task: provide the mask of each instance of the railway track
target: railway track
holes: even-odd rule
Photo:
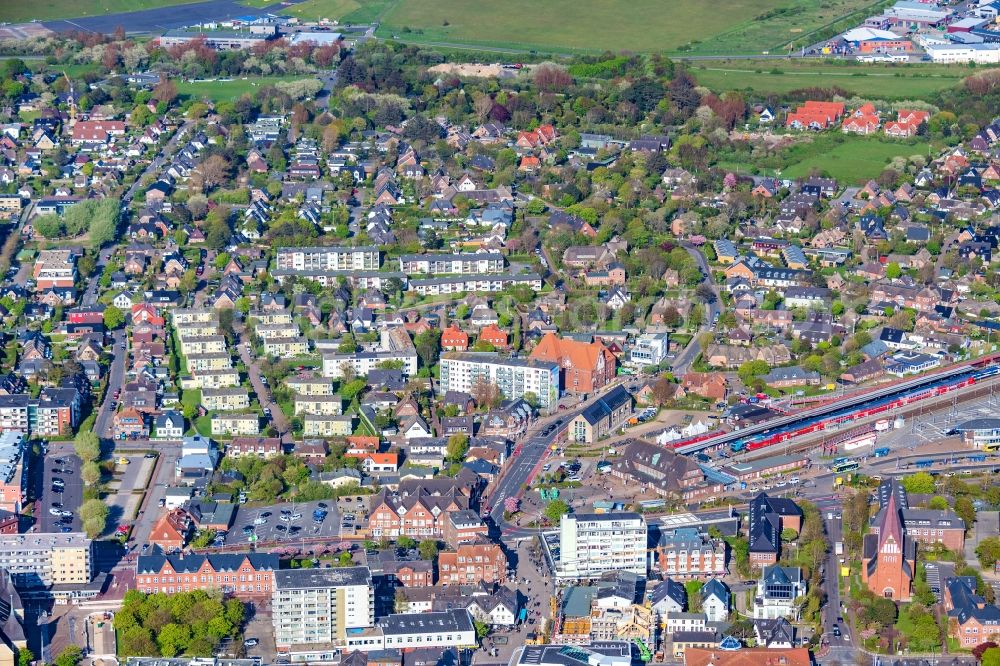
[[[986,382],[979,383],[961,390],[947,394],[939,401],[922,401],[889,413],[882,413],[851,422],[851,430],[874,423],[881,419],[901,417],[908,421],[915,416],[919,417],[939,413],[958,404],[1000,393],[1000,378],[992,378]],[[730,457],[728,460],[739,461],[748,461],[773,456],[807,451],[832,440],[842,438],[844,429],[813,433],[785,444],[771,446]]]

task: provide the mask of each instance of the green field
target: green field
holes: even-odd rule
[[[190,3],[199,0],[87,0],[83,2],[76,0],[43,0],[39,3],[20,0],[5,0],[0,3],[0,22],[20,23],[35,20],[41,21],[92,16],[143,10]]]
[[[823,28],[837,19],[872,6],[871,0],[724,0],[724,6],[709,6],[695,0],[552,0],[542,3],[531,0],[511,0],[501,3],[478,0],[396,0],[383,14],[378,35],[440,46],[466,45],[475,47],[547,52],[590,52],[611,51],[710,53],[757,53],[779,50],[786,44]],[[366,0],[307,0],[307,4],[335,4]]]
[[[852,137],[828,151],[822,152],[809,151],[807,147],[801,152],[809,154],[799,161],[794,162],[781,171],[781,176],[787,178],[807,177],[814,168],[825,172],[844,183],[856,183],[875,178],[884,170],[888,162],[894,158],[928,154],[927,144],[910,144],[863,137]]]
[[[288,14],[304,20],[319,20],[323,19],[338,20],[345,23],[356,24],[371,23],[377,21],[384,12],[394,4],[395,0],[307,0],[303,2],[288,6],[282,10],[282,14]],[[262,2],[267,0],[246,0],[245,5],[254,2]]]
[[[699,84],[718,92],[733,90],[749,90],[757,94],[768,93],[782,94],[793,90],[812,87],[839,87],[855,95],[885,99],[918,99],[959,84],[970,73],[966,67],[926,64],[880,65],[856,63],[823,63],[811,61],[739,61],[693,65],[691,71]]]
[[[257,77],[245,79],[236,79],[228,81],[214,81],[194,82],[180,81],[176,82],[178,92],[181,97],[190,97],[215,101],[233,100],[238,98],[245,93],[252,94],[262,86],[274,84],[281,81],[291,81],[309,77],[305,75],[296,75],[283,77]]]

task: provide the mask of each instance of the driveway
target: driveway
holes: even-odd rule
[[[271,418],[284,443],[292,443],[293,439],[288,420],[278,404],[274,401],[271,391],[262,381],[259,367],[254,357],[250,356],[250,340],[245,327],[239,333],[238,353],[247,370],[252,387],[257,396],[262,409],[270,409]]]

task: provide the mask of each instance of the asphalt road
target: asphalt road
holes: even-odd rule
[[[58,532],[65,525],[69,525],[75,530],[81,529],[81,523],[77,512],[82,502],[82,492],[83,484],[80,476],[81,460],[74,455],[72,442],[52,442],[47,455],[40,458],[43,470],[38,516],[38,531],[44,533]],[[60,510],[73,512],[72,523],[63,523],[61,516],[57,517],[49,513],[53,502],[58,502],[62,505]],[[63,492],[55,492],[52,483],[55,478],[62,479],[65,485]],[[69,470],[69,473],[55,470]],[[63,462],[56,463],[57,459]]]
[[[112,351],[113,359],[109,371],[108,383],[103,402],[99,406],[94,428],[99,437],[108,439],[112,438],[112,419],[113,411],[111,407],[113,401],[112,397],[116,389],[123,388],[126,368],[126,361],[129,355],[128,347],[122,348],[123,343],[127,345],[128,338],[124,330],[119,330],[112,333]]]
[[[715,316],[721,312],[721,308],[718,291],[711,278],[711,272],[704,254],[696,248],[687,244],[683,244],[684,249],[695,259],[706,276],[702,281],[710,285],[715,293],[715,299],[705,305],[706,314],[705,321],[699,329],[699,333],[709,329]],[[695,334],[685,349],[678,354],[672,365],[674,374],[679,376],[687,372],[699,352],[698,335]]]

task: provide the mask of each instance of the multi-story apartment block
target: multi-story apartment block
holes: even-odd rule
[[[285,358],[308,355],[309,351],[309,347],[308,340],[303,336],[289,336],[285,337],[268,337],[264,342],[263,346],[265,355],[269,356]]]
[[[294,400],[294,414],[339,415],[343,413],[343,401],[339,395],[317,395],[311,396],[295,395]]]
[[[218,335],[219,333],[219,324],[217,320],[204,322],[200,321],[194,321],[176,325],[175,330],[178,338],[182,340],[189,338]]]
[[[71,250],[44,250],[39,253],[34,263],[32,275],[36,282],[36,291],[43,291],[53,288],[70,288],[74,286],[77,275],[76,266],[76,257]]]
[[[517,285],[525,285],[538,292],[542,287],[542,279],[539,275],[532,273],[523,273],[519,274],[506,273],[502,274],[474,274],[409,280],[409,288],[423,296],[472,292],[498,292]]]
[[[661,536],[655,550],[656,564],[663,574],[675,579],[703,579],[726,575],[726,545],[724,541],[711,539],[696,528],[677,528],[669,531],[661,531]]]
[[[0,535],[0,568],[7,570],[18,587],[32,588],[66,584],[84,585],[90,582],[93,576],[93,542],[83,533],[36,533]]]
[[[260,418],[258,414],[254,413],[237,413],[235,414],[228,413],[213,415],[211,419],[211,434],[217,436],[225,436],[256,435],[260,433]]]
[[[399,327],[387,328],[381,332],[379,349],[371,351],[366,350],[348,354],[334,353],[323,353],[323,377],[340,378],[344,376],[344,367],[350,367],[356,376],[363,377],[386,361],[397,361],[403,363],[402,372],[406,375],[416,375],[418,359],[415,347],[406,329]]]
[[[381,253],[376,246],[366,247],[321,247],[279,248],[276,257],[276,268],[280,270],[313,270],[374,271],[380,268]]]
[[[180,340],[181,353],[185,356],[196,354],[217,354],[226,352],[226,344],[225,337],[221,335],[202,335],[185,337]]]
[[[285,381],[285,385],[295,394],[299,396],[332,396],[334,393],[333,386],[333,382],[327,378],[308,375],[301,375],[288,378]]]
[[[158,548],[154,548],[152,554],[140,555],[136,560],[136,589],[146,594],[180,592],[196,590],[218,590],[241,599],[260,599],[270,597],[274,589],[275,575],[279,568],[278,556],[267,553],[239,553],[204,555],[179,553],[174,555],[166,555]]]
[[[807,585],[805,580],[802,576],[802,570],[796,567],[783,567],[774,565],[764,567],[760,578],[758,582],[753,607],[753,617],[757,619],[775,619],[782,617],[793,621],[798,619],[800,609],[798,599],[807,593]]]
[[[641,368],[660,364],[666,357],[669,351],[669,333],[645,333],[638,337],[630,351],[629,360],[631,364]]]
[[[450,585],[475,584],[483,582],[489,585],[504,583],[506,578],[507,560],[499,544],[487,542],[461,544],[453,551],[444,551],[438,554],[438,583]]]
[[[0,431],[19,431],[23,433],[29,433],[29,409],[30,397],[26,394],[14,394],[12,395],[0,395]]]
[[[400,260],[400,270],[408,275],[421,274],[489,274],[500,273],[505,270],[505,258],[498,252],[485,252],[481,253],[433,254],[401,255]]]
[[[184,308],[173,310],[171,314],[172,320],[176,327],[197,323],[214,323],[214,327],[218,327],[218,311],[210,308]]]
[[[318,437],[345,437],[353,433],[353,417],[349,415],[328,415],[306,414],[303,421],[303,432],[305,436]]]
[[[416,492],[406,495],[396,495],[384,490],[373,498],[368,519],[369,532],[373,538],[396,538],[400,536],[408,536],[415,539],[442,538],[446,530],[445,524],[451,512],[468,509],[468,498],[453,492],[440,495],[434,495],[423,492]]]
[[[239,374],[234,368],[227,368],[216,370],[197,370],[191,371],[191,388],[210,389],[234,387],[239,385]]]
[[[206,354],[184,354],[189,371],[193,372],[208,371],[214,371],[232,369],[232,361],[231,356],[227,353],[210,353]]]
[[[543,409],[552,409],[559,397],[559,366],[553,362],[519,358],[503,358],[495,353],[454,352],[442,355],[440,363],[440,380],[437,385],[439,393],[454,391],[472,393],[475,386],[484,381],[496,385],[506,399],[518,399],[529,393],[534,394]]]
[[[249,395],[246,389],[241,387],[233,387],[231,388],[208,389],[202,390],[201,403],[208,411],[236,411],[249,409],[250,404]]]
[[[299,645],[343,645],[349,631],[374,626],[374,596],[371,574],[367,566],[327,569],[289,569],[276,572],[272,597],[272,618],[276,645],[279,653]]]
[[[252,456],[267,458],[282,454],[283,448],[280,438],[276,437],[237,437],[232,440],[226,448],[226,455],[231,457]]]
[[[37,397],[29,402],[29,426],[32,434],[44,436],[62,436],[71,434],[79,422],[81,409],[81,396],[78,390],[74,388],[57,388],[45,387]]]
[[[557,577],[564,579],[586,579],[597,578],[607,571],[627,571],[642,576],[647,575],[647,547],[648,531],[645,519],[638,513],[623,512],[624,513],[593,514],[585,513],[563,515],[560,525],[560,550],[556,573]]]

